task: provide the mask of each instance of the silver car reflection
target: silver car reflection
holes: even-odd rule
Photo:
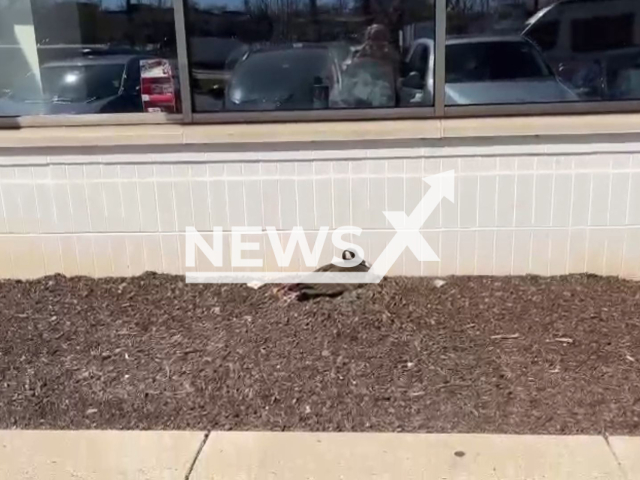
[[[531,103],[545,103],[574,101],[579,98],[557,78],[536,47],[529,41],[521,37],[475,37],[448,38],[446,42],[446,62],[445,101],[447,105],[490,104]],[[412,45],[403,65],[404,77],[401,82],[400,91],[401,103],[405,105],[433,104],[434,41],[430,39],[418,39]]]

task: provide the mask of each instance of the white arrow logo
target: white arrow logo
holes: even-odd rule
[[[422,178],[431,188],[408,217],[404,211],[387,211],[383,212],[397,232],[380,256],[372,266],[370,272],[379,277],[386,275],[392,266],[406,248],[410,249],[419,261],[439,261],[438,256],[420,233],[420,228],[439,204],[444,197],[454,202],[454,171],[452,170],[443,173]]]
[[[195,272],[187,272],[187,282],[192,283],[208,282],[217,283],[297,283],[301,282],[318,283],[377,283],[385,276],[403,252],[408,247],[419,261],[439,261],[439,258],[420,233],[423,224],[444,198],[454,202],[454,170],[423,178],[431,188],[408,217],[404,211],[387,211],[383,212],[396,231],[394,236],[370,269],[366,272],[328,271],[321,270],[307,273],[273,272],[254,271],[242,272],[233,271]],[[191,259],[186,266],[195,267],[195,248],[197,244],[213,265],[221,262],[222,254],[212,249],[194,228],[187,227],[187,257]],[[217,226],[214,230],[214,246],[222,244],[222,228]],[[238,251],[251,245],[259,245],[239,242]],[[321,243],[323,244],[328,227],[325,228]],[[261,233],[260,227],[255,227],[255,233]],[[290,258],[294,247],[288,248]],[[246,233],[249,227],[243,227],[243,232]],[[362,259],[352,259],[358,264]],[[279,252],[284,255],[282,245]],[[358,229],[357,236],[362,229]],[[216,233],[219,238],[216,242]],[[310,252],[308,245],[306,251]]]

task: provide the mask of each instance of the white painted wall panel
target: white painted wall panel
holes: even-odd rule
[[[522,146],[497,147],[405,148],[358,150],[162,153],[127,155],[51,156],[35,165],[26,151],[23,166],[15,155],[4,161],[0,151],[0,277],[30,277],[59,272],[71,275],[135,275],[147,270],[184,274],[184,227],[193,226],[208,233],[216,225],[228,232],[231,226],[275,226],[286,241],[286,230],[301,224],[312,241],[320,227],[358,226],[365,229],[360,240],[369,259],[375,259],[393,236],[393,230],[382,211],[404,210],[409,215],[430,188],[421,177],[453,169],[456,174],[455,204],[445,200],[422,226],[422,233],[442,261],[420,264],[408,250],[395,262],[391,274],[423,275],[476,274],[480,275],[593,273],[640,278],[640,155],[633,152],[608,152],[606,147],[585,153],[583,145]],[[272,254],[263,254],[264,269],[278,269]],[[305,268],[298,252],[290,269]],[[198,268],[211,270],[202,254],[198,256]],[[334,254],[326,249],[323,260]]]

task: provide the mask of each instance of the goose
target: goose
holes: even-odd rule
[[[348,291],[354,290],[360,287],[360,284],[350,283],[296,283],[281,286],[276,292],[283,298],[288,299],[294,298],[300,301],[304,301],[319,297],[337,297]],[[314,272],[335,272],[339,273],[356,272],[367,273],[371,266],[363,259],[359,264],[349,267],[342,265],[328,264],[318,268]],[[342,254],[342,259],[346,261],[353,260],[357,255],[351,250],[345,250]]]

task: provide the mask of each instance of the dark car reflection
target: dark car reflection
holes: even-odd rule
[[[319,46],[297,46],[268,47],[251,49],[245,52],[242,58],[238,60],[224,93],[224,107],[228,110],[294,110],[323,109],[335,106],[341,85],[340,69],[336,58],[330,49]]]
[[[141,94],[140,61],[151,57],[132,55],[108,55],[95,57],[82,57],[49,63],[42,66],[39,71],[39,79],[32,73],[0,100],[0,115],[6,116],[29,115],[110,113],[143,112],[143,107]]]

